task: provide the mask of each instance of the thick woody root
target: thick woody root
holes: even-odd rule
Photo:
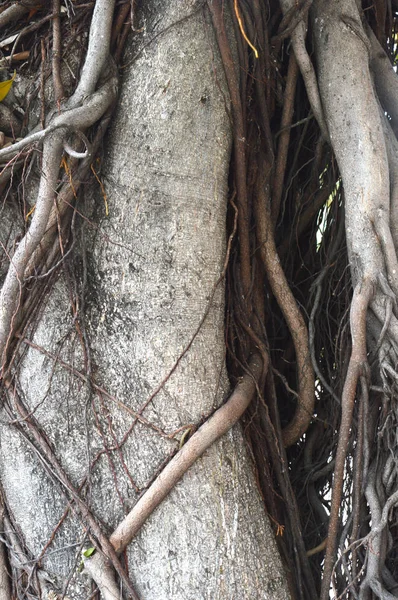
[[[353,0],[349,0],[333,5],[319,0],[315,5],[314,17],[320,88],[332,144],[338,161],[344,187],[347,243],[354,289],[350,315],[352,350],[341,399],[341,420],[337,450],[328,538],[321,594],[321,600],[328,599],[338,537],[340,533],[340,512],[343,490],[343,480],[348,444],[352,430],[352,419],[359,380],[361,382],[362,398],[366,400],[370,383],[367,352],[367,326],[375,322],[374,336],[380,346],[385,335],[394,346],[398,338],[394,329],[395,317],[391,314],[397,291],[397,258],[390,226],[390,178],[384,122],[385,116],[380,111],[369,68],[369,54],[371,45],[363,28],[356,4]],[[376,508],[369,495],[367,461],[358,477],[354,493],[362,495],[360,483],[362,478],[373,521],[379,521]],[[349,77],[353,70],[361,69],[363,76],[360,81]],[[373,572],[371,579],[373,583],[376,571],[373,558],[366,566]],[[370,585],[366,577],[360,586],[362,595]],[[353,514],[354,526],[358,533],[358,514]],[[340,86],[342,76],[347,77],[347,87]],[[379,568],[384,559],[380,553],[377,560]],[[349,524],[347,520],[343,534],[347,535]]]
[[[115,573],[110,563],[101,552],[97,551],[92,558],[84,561],[85,570],[90,577],[94,580],[102,596],[103,600],[120,600],[121,596],[120,586],[117,585],[115,578]]]
[[[208,1],[207,5],[212,18],[223,63],[230,97],[233,120],[234,144],[235,174],[237,192],[238,210],[238,228],[240,243],[240,272],[244,298],[248,306],[251,284],[250,252],[249,221],[247,187],[246,142],[242,106],[238,81],[236,74],[234,62],[228,40],[224,22],[222,4],[217,0],[213,2]]]
[[[264,370],[266,372],[268,365],[263,366],[263,362],[258,355],[254,355],[250,361],[248,371],[242,378],[229,398],[198,430],[183,446],[173,459],[166,466],[157,478],[115,530],[110,537],[110,542],[118,555],[123,552],[136,535],[142,526],[156,508],[172,490],[187,471],[205,452],[211,445],[230,430],[239,420],[251,402],[256,392],[259,379]],[[100,589],[107,589],[105,599],[113,599],[112,592],[108,588],[109,568],[103,570],[104,559],[102,554],[96,553],[93,557],[85,560],[86,567]]]
[[[7,349],[10,343],[14,327],[18,321],[18,314],[23,294],[25,271],[32,256],[44,237],[54,203],[62,154],[67,145],[65,141],[66,133],[72,130],[86,129],[100,119],[116,98],[117,80],[111,76],[106,84],[96,91],[96,87],[109,55],[109,47],[114,6],[114,1],[101,1],[96,3],[91,26],[88,51],[78,86],[74,94],[67,102],[61,114],[55,116],[45,130],[33,134],[11,146],[0,151],[0,159],[8,159],[14,156],[28,144],[34,142],[43,142],[43,158],[42,171],[35,210],[30,227],[12,257],[8,271],[0,293],[0,364],[3,371],[7,358]],[[87,152],[78,156],[85,158]]]
[[[325,140],[328,140],[328,132],[319,92],[316,74],[311,60],[306,47],[307,19],[307,15],[303,15],[291,33],[291,39],[297,63],[300,69],[301,74],[305,83],[306,89],[314,114]],[[295,11],[296,7],[296,3],[292,0],[281,0],[280,3],[285,16],[291,11]],[[306,8],[307,12],[312,2],[308,2]]]
[[[260,250],[265,269],[271,288],[288,325],[293,340],[296,353],[298,386],[299,387],[298,404],[293,419],[283,431],[283,442],[286,447],[290,446],[299,440],[310,424],[314,412],[315,396],[315,380],[310,355],[309,347],[308,330],[303,318],[288,284],[279,259],[275,245],[269,202],[266,196],[266,188],[264,182],[260,179],[257,186],[256,211],[257,234],[260,244]]]
[[[310,357],[307,327],[288,284],[277,254],[274,238],[274,227],[271,223],[271,218],[274,224],[278,214],[281,200],[283,177],[286,166],[289,130],[282,132],[277,161],[272,209],[274,215],[269,214],[264,194],[263,176],[259,174],[255,194],[255,217],[257,225],[257,236],[260,247],[261,256],[270,285],[285,318],[292,336],[296,353],[299,394],[297,409],[292,421],[283,431],[283,440],[285,447],[290,446],[297,442],[306,430],[312,418],[315,400],[315,381]],[[234,128],[234,166],[238,204],[238,222],[241,282],[244,300],[246,304],[248,322],[250,322],[252,309],[249,299],[249,294],[252,284],[250,253],[248,196],[246,184],[247,174],[244,128],[242,106],[233,60],[223,21],[222,6],[219,2],[208,3],[216,33],[230,93]],[[296,61],[291,57],[281,128],[288,128],[292,120],[294,92],[298,73]],[[304,39],[302,31],[299,37],[294,33],[294,39],[301,40],[298,44],[302,50]],[[314,87],[314,102],[320,106],[319,93]],[[302,52],[298,51],[301,66],[304,60]],[[312,68],[311,78],[316,84],[315,75]],[[318,111],[319,118],[322,122],[323,116]],[[310,59],[305,51],[307,63]]]
[[[91,25],[89,43],[86,58],[78,85],[73,97],[61,106],[60,101],[63,94],[59,72],[59,52],[61,46],[59,20],[54,19],[54,39],[53,50],[56,57],[58,51],[54,74],[56,86],[57,105],[49,116],[47,128],[41,131],[33,132],[24,139],[0,151],[0,161],[18,158],[18,153],[28,145],[36,142],[43,144],[40,184],[31,224],[10,259],[10,264],[0,294],[0,363],[2,376],[8,388],[10,384],[9,376],[5,380],[4,375],[8,368],[8,350],[12,343],[16,327],[20,324],[22,307],[25,301],[25,280],[32,272],[36,272],[37,263],[32,265],[32,259],[40,246],[39,255],[43,262],[48,258],[43,251],[44,246],[43,241],[48,235],[52,216],[57,212],[57,220],[65,211],[64,205],[58,213],[56,202],[58,182],[61,159],[64,152],[78,159],[90,159],[90,150],[87,142],[85,152],[76,153],[67,143],[67,135],[72,132],[80,138],[88,142],[82,131],[90,127],[100,120],[117,97],[117,80],[114,68],[109,69],[110,40],[115,2],[111,0],[100,0],[95,3]],[[91,522],[91,528],[97,532],[99,543],[110,556],[114,565],[133,597],[137,597],[114,552],[86,505],[76,495],[75,500],[80,507],[83,518]],[[36,440],[47,460],[55,465],[55,470],[59,469],[59,477],[66,489],[72,489],[67,476],[57,462],[52,452],[34,424],[30,423],[31,429]],[[7,581],[3,580],[6,574],[1,568],[1,592],[10,597]],[[0,26],[5,26],[12,10],[1,13]],[[101,88],[97,89],[100,76],[103,77]],[[2,545],[0,557],[3,563],[4,549]],[[11,15],[16,19],[19,15],[15,11]],[[27,3],[24,11],[34,4]],[[23,412],[24,408],[21,403],[19,407]],[[29,420],[27,412],[24,418]]]
[[[320,582],[328,517],[321,491],[330,487],[340,390],[337,386],[342,365],[349,365],[342,398],[342,416],[335,467],[333,498],[324,574],[323,600],[329,599],[329,588],[338,538],[347,583],[365,599],[371,591],[381,598],[390,598],[382,586],[390,512],[396,505],[395,489],[396,467],[383,463],[396,446],[386,430],[383,434],[384,447],[377,441],[377,461],[373,445],[378,424],[369,407],[381,405],[368,400],[374,388],[394,391],[398,382],[395,366],[398,349],[398,325],[396,303],[398,265],[394,246],[398,239],[398,180],[396,128],[396,75],[371,31],[363,31],[354,0],[340,0],[334,4],[323,0],[281,1],[283,17],[278,26],[278,3],[269,3],[271,15],[267,15],[262,2],[229,2],[240,10],[240,24],[235,23],[238,48],[228,47],[233,34],[222,22],[229,10],[222,0],[209,1],[229,88],[234,134],[234,162],[231,173],[232,198],[237,202],[238,237],[231,269],[232,333],[228,339],[237,365],[255,347],[266,355],[268,345],[276,358],[275,370],[282,382],[272,397],[272,373],[267,386],[260,390],[265,402],[252,411],[271,410],[270,424],[279,434],[270,471],[284,468],[277,404],[285,417],[293,394],[298,398],[296,414],[283,433],[283,442],[289,449],[290,477],[295,481],[295,456],[304,454],[304,474],[293,483],[303,501],[291,502],[279,478],[277,492],[306,529],[305,543],[299,526],[296,538],[286,529],[281,545],[292,549],[298,598],[317,597],[310,591],[309,580],[297,557],[311,555],[309,563]],[[56,180],[59,165],[48,171],[46,147],[52,139],[59,152],[70,152],[63,131],[90,126],[87,115],[97,106],[99,116],[115,95],[115,83],[97,89],[96,81],[104,55],[96,43],[98,30],[91,30],[88,62],[74,97],[47,119],[47,129],[33,132],[26,139],[0,151],[0,158],[13,162],[33,143],[43,144],[43,168],[54,181],[47,188],[47,199],[39,197],[29,233],[22,241],[2,294],[10,300],[1,338],[3,362],[19,317],[32,298],[24,292],[23,281],[45,271],[36,268],[54,245],[57,220],[64,212],[54,213],[54,196],[57,191],[57,203],[73,203]],[[85,565],[106,600],[121,597],[113,566],[106,556],[121,551],[196,459],[236,420],[228,415],[233,397],[244,407],[255,390],[243,389],[246,375],[228,402],[182,448],[111,536],[111,550],[105,541]],[[352,357],[339,323],[349,304],[350,287],[344,239],[324,264],[322,252],[337,232],[332,219],[342,222],[342,190],[337,191],[335,165],[313,118],[314,115],[326,140],[329,132],[343,178],[349,255],[354,291],[351,313]],[[359,519],[365,496],[371,514],[372,528],[366,565],[362,567],[362,551],[353,550],[352,569],[344,553],[348,536],[354,541],[368,532]],[[316,310],[311,314],[313,364],[319,363],[317,390],[320,400],[314,413],[315,381],[310,358],[308,335],[304,315],[309,306],[305,298],[320,269],[325,276],[317,280]],[[316,75],[307,50],[306,32],[308,11],[313,11],[315,36],[322,36],[334,18],[334,26],[318,53]],[[23,251],[32,234],[46,223],[46,243],[40,242],[26,264]],[[54,83],[59,101],[59,30],[56,17],[52,26],[54,42]],[[323,205],[329,221],[318,254],[317,216]],[[369,59],[379,100],[391,118],[391,127],[375,102],[373,85],[368,77]],[[267,155],[269,182],[259,182],[258,156]],[[271,447],[273,435],[263,435],[256,450],[268,462],[267,444]],[[379,359],[380,373],[376,386],[369,383],[368,361],[374,366]],[[348,76],[341,85],[345,68],[351,74],[361,69],[366,76],[358,81],[358,89],[349,88],[355,78]],[[337,298],[329,272],[336,267],[336,278],[346,276]],[[95,27],[107,22],[106,3],[96,2],[101,7]],[[365,323],[372,334],[371,360],[366,356]],[[307,503],[311,513],[298,515],[295,506]],[[267,482],[271,498],[277,478],[272,474]],[[340,522],[353,507],[341,536]],[[288,37],[292,39],[289,67],[282,55],[289,56]],[[85,179],[81,161],[75,177]],[[390,424],[397,421],[391,400],[390,420]],[[312,110],[306,105],[303,78]],[[348,482],[343,482],[344,464],[348,473]],[[334,351],[343,339],[343,351]],[[258,48],[258,59],[252,55],[253,47]],[[120,24],[127,18],[126,4]],[[345,118],[336,125],[334,115]],[[312,153],[314,142],[321,151]],[[89,160],[87,143],[84,162]],[[351,481],[354,499],[349,498]],[[60,4],[53,0],[56,14]],[[297,380],[298,394],[292,391]]]
[[[341,401],[342,407],[342,412],[334,473],[334,479],[328,537],[326,548],[323,582],[321,598],[326,600],[329,596],[329,588],[335,557],[335,550],[336,540],[339,530],[339,515],[342,496],[345,464],[357,387],[361,375],[368,375],[366,336],[366,322],[367,312],[373,292],[373,281],[366,280],[356,286],[352,303],[350,320],[351,326],[352,350]]]

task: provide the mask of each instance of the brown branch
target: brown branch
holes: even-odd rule
[[[103,600],[120,600],[121,596],[120,592],[120,588],[115,581],[114,572],[111,565],[102,553],[97,551],[90,560],[85,560],[84,562],[86,571],[96,583],[102,596]]]
[[[0,294],[0,357],[1,369],[3,369],[6,359],[6,352],[13,321],[18,311],[25,269],[31,255],[39,244],[46,230],[49,217],[57,184],[59,166],[62,154],[62,141],[63,131],[59,130],[47,138],[44,143],[42,173],[36,206],[31,225],[27,233],[20,243],[14,255]]]
[[[313,0],[304,0],[301,7],[296,4],[291,7],[285,14],[279,26],[277,35],[271,39],[271,44],[279,49],[282,41],[291,35],[294,30],[302,19],[305,18],[312,4]]]
[[[283,439],[285,447],[295,443],[306,430],[312,418],[315,400],[315,381],[310,356],[308,333],[304,320],[289,286],[279,260],[275,245],[269,203],[266,193],[264,179],[259,178],[257,185],[255,205],[257,231],[257,235],[260,246],[260,252],[271,288],[287,323],[293,340],[296,354],[299,395],[298,403],[295,414],[292,420],[283,430]]]
[[[115,47],[113,54],[113,57],[116,63],[119,64],[122,53],[124,49],[126,40],[128,35],[131,31],[133,24],[132,18],[128,16],[133,10],[134,1],[130,1],[121,6],[115,22],[112,38],[111,47]]]
[[[17,2],[13,4],[1,12],[0,17],[0,29],[6,26],[9,22],[15,23],[27,12],[31,9],[35,7],[41,7],[42,3],[37,0],[26,0],[23,2]]]
[[[64,91],[62,81],[60,68],[61,52],[61,33],[60,10],[60,0],[52,0],[52,6],[54,15],[53,24],[53,38],[52,59],[53,81],[55,100],[58,106],[61,100],[64,96]]]
[[[257,49],[250,40],[246,34],[242,19],[239,8],[238,0],[234,0],[234,8],[235,16],[238,22],[239,28],[243,37],[247,43],[253,51],[255,56],[258,60],[259,54]]]
[[[292,44],[298,65],[303,78],[310,103],[315,117],[321,130],[323,137],[327,140],[329,136],[319,92],[315,71],[307,50],[305,41],[307,30],[306,21],[300,20],[292,32],[291,37]],[[294,0],[279,0],[284,14],[293,9],[295,6]]]
[[[110,46],[113,48],[117,41],[119,35],[122,29],[126,23],[126,18],[129,22],[129,14],[131,10],[131,0],[128,1],[121,5],[117,14],[114,21],[112,29],[112,34]]]
[[[282,132],[279,139],[272,194],[272,220],[275,227],[279,213],[282,195],[287,159],[290,137],[290,127],[293,115],[296,85],[299,71],[296,59],[293,53],[290,56],[288,69],[281,122],[281,127]]]
[[[256,384],[263,371],[263,365],[261,359],[255,354],[250,361],[250,372],[244,375],[227,402],[220,407],[198,430],[186,443],[168,464],[126,517],[118,526],[111,536],[110,541],[117,553],[122,552],[127,546],[150,515],[175,486],[184,474],[205,451],[218,439],[230,430],[241,417],[250,403],[256,391]]]
[[[236,75],[235,66],[225,29],[222,6],[220,0],[215,0],[212,2],[208,1],[207,4],[212,18],[230,95],[234,125],[234,144],[235,176],[237,192],[238,220],[238,230],[240,249],[240,271],[244,298],[247,302],[251,286],[250,250],[248,205],[246,181],[246,147],[245,130],[238,81]]]
[[[358,418],[358,437],[355,451],[354,462],[353,493],[353,505],[352,510],[353,520],[351,538],[352,542],[358,540],[360,529],[360,506],[362,494],[362,486],[364,470],[364,452],[365,422],[364,416],[365,414],[365,403],[368,404],[369,394],[367,382],[362,375],[361,380],[362,397],[360,403]],[[352,580],[355,581],[357,576],[357,548],[355,544],[352,550]]]
[[[284,237],[277,249],[279,257],[284,257],[289,250],[291,243],[291,238],[294,236],[298,241],[300,237],[313,222],[316,215],[331,195],[333,190],[328,186],[323,186],[316,194],[309,205],[299,214],[296,225],[292,229],[292,235]]]
[[[20,31],[14,41],[8,60],[12,62],[15,51],[18,44],[21,38],[30,33],[37,30],[46,22],[53,19],[54,15],[51,13],[40,20],[29,25]]]

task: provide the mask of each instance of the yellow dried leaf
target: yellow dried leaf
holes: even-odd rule
[[[15,79],[16,75],[16,71],[14,71],[14,73],[11,79],[6,81],[0,82],[0,101],[4,100],[5,96],[6,97],[10,90],[12,86],[12,84]]]

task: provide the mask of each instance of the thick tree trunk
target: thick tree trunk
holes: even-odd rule
[[[78,243],[83,257],[77,283],[85,311],[85,329],[76,334],[68,300],[76,294],[72,277],[66,273],[59,279],[44,310],[34,336],[35,347],[29,346],[21,366],[19,394],[44,428],[62,466],[77,490],[84,483],[83,497],[110,535],[178,444],[185,431],[209,415],[230,393],[225,367],[223,282],[219,283],[225,257],[225,230],[227,183],[231,145],[230,121],[225,107],[226,87],[212,28],[194,2],[162,2],[153,0],[145,8],[146,35],[129,49],[128,67],[124,71],[118,109],[106,146],[101,178],[105,189],[86,190],[87,204],[78,208],[92,219]],[[286,580],[270,525],[258,491],[239,425],[215,444],[197,461],[148,520],[127,549],[130,577],[141,600],[289,598]],[[1,429],[1,475],[9,508],[22,533],[33,559],[39,556],[69,504],[62,491],[63,483],[54,484],[28,443],[3,417]],[[71,574],[86,536],[74,501],[42,564],[61,583]],[[88,591],[85,582],[75,574],[67,596],[84,599]],[[74,373],[89,368],[98,387],[88,386]],[[109,450],[94,461],[105,445]],[[112,449],[123,439],[121,450]]]

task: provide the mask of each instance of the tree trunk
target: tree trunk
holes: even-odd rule
[[[75,496],[65,486],[61,469],[109,536],[173,453],[188,440],[188,435],[226,399],[230,392],[225,366],[223,268],[226,251],[225,233],[227,184],[231,146],[231,127],[226,105],[228,95],[212,27],[199,5],[193,1],[165,3],[153,0],[144,8],[145,33],[128,47],[117,112],[106,143],[102,165],[93,164],[104,187],[86,186],[84,200],[77,209],[86,216],[87,225],[75,234],[73,253],[82,255],[77,268],[66,268],[48,298],[20,366],[19,385],[12,391],[20,422],[18,431],[3,413],[1,431],[1,474],[7,505],[26,542],[28,556],[37,559],[51,538],[55,536],[41,563],[61,589],[72,576],[66,596],[82,600],[90,592],[85,579],[74,571],[82,548],[93,545],[89,535],[97,536]],[[236,426],[204,453],[154,512],[127,548],[128,574],[141,600],[288,598],[286,578],[259,492],[240,426]],[[40,447],[43,455],[45,442],[32,439],[25,426],[32,418],[39,422],[58,461],[55,482],[32,447]],[[79,373],[92,373],[95,384],[89,384]],[[28,407],[25,414],[18,401]],[[116,592],[102,591],[114,598]],[[69,505],[69,512],[57,528]]]
[[[398,588],[397,543],[398,470],[396,456],[398,357],[398,148],[396,2],[345,0],[188,0],[31,2],[0,7],[0,193],[0,376],[2,397],[0,435],[1,513],[4,533],[0,540],[0,600],[65,597],[101,598],[284,598],[329,600],[330,594],[367,600],[393,598]]]

